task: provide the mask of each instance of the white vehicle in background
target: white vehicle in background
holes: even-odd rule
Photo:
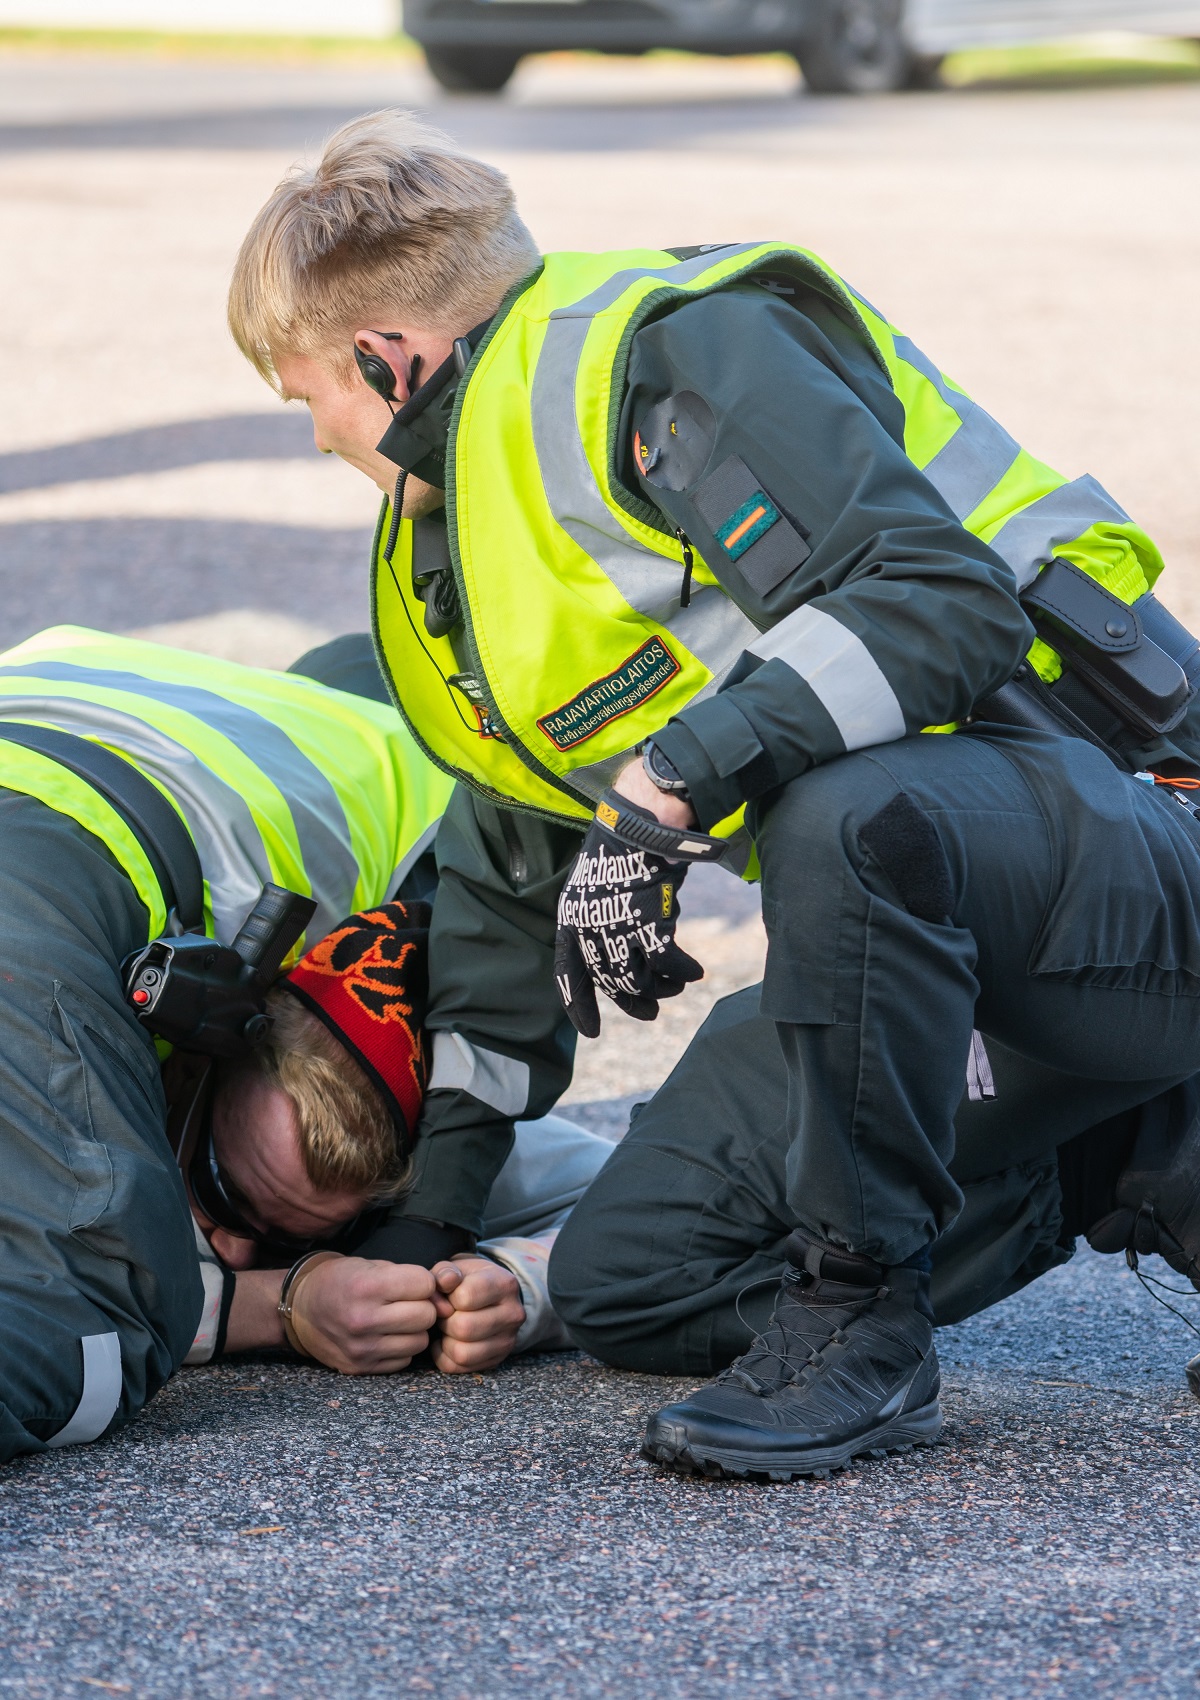
[[[1124,31],[1200,39],[1200,0],[1059,0],[404,0],[404,28],[424,49],[431,73],[445,89],[498,92],[508,81],[521,58],[529,53],[573,49],[628,54],[666,47],[722,55],[783,51],[796,56],[810,90],[823,93],[878,93],[928,81],[947,52],[966,48],[1011,45],[1100,31]]]

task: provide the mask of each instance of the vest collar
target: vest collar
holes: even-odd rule
[[[377,446],[377,452],[422,481],[443,490],[446,483],[446,463],[450,423],[461,377],[460,363],[456,353],[452,353],[396,412]],[[464,339],[473,353],[493,322],[489,319],[474,327]]]

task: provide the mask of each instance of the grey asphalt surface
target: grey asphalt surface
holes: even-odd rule
[[[490,1377],[447,1381],[426,1370],[373,1382],[256,1360],[182,1372],[129,1431],[96,1446],[20,1461],[0,1474],[0,1692],[23,1696],[385,1696],[848,1697],[1194,1696],[1200,1689],[1198,1405],[1182,1378],[1193,1336],[1149,1299],[1119,1261],[1086,1255],[990,1313],[941,1335],[947,1426],[943,1444],[815,1482],[770,1488],[669,1478],[636,1458],[643,1416],[687,1385],[616,1373],[572,1354],[516,1362]],[[312,458],[306,421],[273,405],[227,343],[220,319],[225,279],[244,224],[291,159],[352,113],[393,102],[417,106],[511,172],[535,233],[549,247],[786,236],[826,252],[1040,454],[1106,481],[1170,549],[1173,604],[1200,611],[1195,466],[1200,446],[1200,344],[1191,332],[1200,248],[1186,209],[1200,187],[1200,88],[1017,89],[860,102],[803,100],[781,63],[544,61],[523,69],[505,101],[442,101],[414,65],[299,67],[0,53],[0,369],[0,643],[65,618],[126,630],[169,624],[179,641],[246,648],[286,615],[279,643],[364,625],[366,540],[376,499],[341,468]],[[750,896],[695,875],[684,892],[690,940],[713,972],[652,1030],[610,1020],[581,1062],[570,1111],[611,1136],[670,1065],[716,991],[756,979],[763,941]]]
[[[486,1378],[441,1379],[433,1371],[358,1383],[316,1370],[244,1362],[182,1372],[131,1430],[101,1446],[16,1463],[0,1484],[0,1691],[57,1700],[104,1691],[150,1697],[355,1696],[665,1696],[831,1696],[844,1700],[959,1700],[959,1696],[1195,1696],[1200,1638],[1195,1560],[1200,1409],[1183,1388],[1181,1328],[1143,1296],[1118,1261],[1085,1256],[989,1314],[941,1334],[947,1426],[942,1444],[814,1482],[768,1487],[665,1477],[635,1456],[643,1414],[688,1384],[612,1372],[574,1354],[527,1359]]]

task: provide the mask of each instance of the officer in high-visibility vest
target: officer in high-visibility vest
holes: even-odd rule
[[[0,654],[0,1213],[0,1456],[91,1440],[134,1415],[192,1349],[205,1297],[187,1194],[165,1133],[167,1110],[154,1038],[139,1018],[139,999],[162,989],[162,969],[131,990],[123,965],[157,939],[165,950],[188,943],[182,922],[229,947],[268,886],[295,894],[307,929],[291,931],[291,957],[353,910],[389,899],[427,853],[452,785],[421,754],[390,706],[299,678],[74,627],[57,627]],[[285,1272],[261,1270],[253,1274],[269,1297]],[[386,1224],[364,1254],[390,1258]],[[206,1008],[213,1015],[224,987],[215,985]]]
[[[1091,477],[1068,480],[1027,452],[822,259],[783,242],[538,256],[503,176],[397,113],[346,125],[313,169],[289,175],[254,221],[234,272],[229,319],[239,346],[281,393],[310,405],[318,447],[346,457],[386,492],[374,560],[375,637],[397,702],[426,751],[462,783],[438,842],[443,871],[433,935],[483,943],[471,979],[432,989],[431,1020],[462,1043],[462,1068],[444,1072],[427,1101],[412,1215],[469,1230],[506,1146],[509,1119],[566,1081],[569,1044],[553,995],[581,1034],[598,1032],[597,990],[642,1019],[702,971],[674,942],[678,884],[692,859],[761,875],[770,953],[761,1001],[787,1065],[789,1235],[773,1332],[730,1377],[651,1424],[650,1452],[663,1462],[785,1476],[936,1436],[940,1423],[927,1287],[931,1245],[962,1205],[950,1167],[958,1100],[992,1093],[986,1036],[1068,1075],[1119,1083],[1095,1119],[1150,1098],[1200,1068],[1200,1030],[1147,994],[1183,989],[1200,958],[1191,883],[1200,872],[1192,817],[1132,775],[1184,776],[1200,749],[1194,718],[1198,647],[1150,594],[1163,563],[1148,536]],[[996,1138],[1064,1139],[1050,1115],[1039,1132],[1004,1122]]]

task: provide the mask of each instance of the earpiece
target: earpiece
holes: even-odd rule
[[[362,350],[355,344],[353,350],[355,361],[366,385],[388,403],[395,402],[396,375],[390,365],[378,355]],[[394,333],[390,340],[400,340]]]
[[[364,381],[370,389],[395,409],[398,404],[395,395],[396,375],[391,366],[379,356],[360,349],[356,343],[353,348],[354,357]],[[410,396],[416,387],[416,375],[421,364],[420,355],[412,355],[410,362],[408,385]],[[390,341],[403,341],[404,333],[372,333]]]

